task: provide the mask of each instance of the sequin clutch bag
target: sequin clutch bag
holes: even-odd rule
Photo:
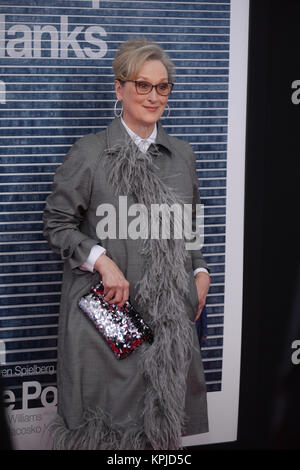
[[[79,306],[82,310],[93,323],[96,328],[101,334],[108,344],[117,358],[121,359],[125,358],[143,342],[147,341],[151,344],[153,341],[153,333],[148,325],[144,321],[140,314],[134,308],[128,300],[122,307],[118,307],[114,304],[110,304],[104,300],[104,287],[101,281],[98,284],[91,288],[90,292],[79,299]]]

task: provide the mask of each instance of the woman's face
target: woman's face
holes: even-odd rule
[[[123,102],[123,112],[122,117],[127,126],[142,138],[149,136],[152,132],[155,124],[160,118],[164,110],[168,100],[168,96],[163,96],[158,94],[154,87],[150,93],[144,95],[138,94],[136,90],[135,83],[130,81],[126,82],[123,85],[116,79],[115,84],[117,99]],[[167,69],[160,60],[150,60],[145,62],[140,69],[135,79],[138,81],[145,81],[155,85],[168,82],[168,76]]]

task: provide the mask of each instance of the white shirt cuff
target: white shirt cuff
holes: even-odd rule
[[[204,272],[208,274],[209,275],[210,275],[207,269],[205,268],[198,268],[194,270],[194,275],[195,277],[197,273],[200,272]]]
[[[94,271],[94,265],[99,256],[106,253],[106,249],[99,245],[94,245],[91,250],[89,256],[85,262],[80,266],[80,269],[91,272],[92,274]]]

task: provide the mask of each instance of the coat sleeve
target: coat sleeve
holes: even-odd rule
[[[196,170],[196,157],[191,147],[189,145],[190,151],[190,168],[192,180],[193,190],[192,213],[192,227],[194,232],[196,230],[197,218],[197,206],[201,204],[199,191],[198,184],[198,180]],[[198,268],[205,268],[209,273],[210,271],[202,253],[202,252],[199,246],[197,249],[191,249],[192,266],[194,271]],[[195,246],[199,245],[198,241]],[[200,239],[203,241],[203,238]]]
[[[91,249],[99,241],[90,237],[81,231],[80,227],[89,206],[93,182],[93,177],[97,165],[99,161],[99,143],[97,147],[97,139],[95,135],[89,135],[84,137],[74,144],[66,156],[63,162],[56,172],[54,179],[52,192],[47,199],[43,215],[44,231],[44,235],[54,252],[59,254],[63,260],[68,260],[72,269],[79,267],[88,257]]]

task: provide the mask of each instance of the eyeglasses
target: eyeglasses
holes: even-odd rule
[[[136,92],[141,95],[145,95],[150,93],[154,87],[158,94],[164,96],[168,96],[171,92],[174,85],[173,83],[163,82],[156,85],[151,84],[150,82],[144,81],[130,80],[126,80],[127,82],[131,82],[135,83]]]

